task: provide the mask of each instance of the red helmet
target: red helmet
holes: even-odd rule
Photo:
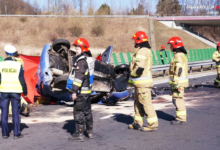
[[[220,46],[220,41],[217,45],[217,51]]]
[[[183,47],[184,46],[181,39],[178,37],[173,37],[169,39],[168,44],[171,44],[172,45],[174,49],[181,47]]]
[[[89,48],[90,50],[89,45],[89,44],[87,40],[83,38],[79,38],[76,40],[75,41],[73,44],[75,46],[77,46],[81,47],[82,52],[85,52],[90,51]]]
[[[148,37],[145,32],[141,31],[139,31],[135,33],[132,38],[133,39],[135,40],[136,44],[138,44],[148,41]]]
[[[161,49],[165,49],[165,46],[163,45],[162,44]]]

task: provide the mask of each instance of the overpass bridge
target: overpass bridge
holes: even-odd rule
[[[172,17],[166,17],[154,18],[157,20],[161,22],[174,22],[178,25],[179,25],[183,24],[181,25],[197,26],[220,26],[220,16],[176,16]]]
[[[189,26],[219,26],[220,28],[220,16],[174,16],[172,17],[168,17],[154,18],[158,21],[171,28],[178,29],[182,30],[188,34],[189,34],[194,37],[206,44],[212,47],[216,47],[216,43],[210,40],[205,37],[202,36],[195,32],[193,32],[190,28],[189,30]]]

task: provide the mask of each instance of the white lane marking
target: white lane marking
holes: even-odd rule
[[[114,116],[115,115],[110,115],[106,116],[98,119],[108,119]]]
[[[209,72],[210,73],[206,73],[197,75],[189,75],[189,79],[202,77],[214,75],[218,74],[217,73],[213,73]],[[166,83],[170,81],[169,79],[167,79],[160,81],[161,80],[157,81],[154,81],[155,86],[157,84]]]

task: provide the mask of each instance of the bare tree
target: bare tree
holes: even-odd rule
[[[94,1],[92,0],[88,0],[88,1],[87,5],[88,3],[87,10],[88,8],[87,14],[90,15],[94,15],[95,5]]]
[[[72,0],[72,2],[74,10],[76,10],[76,9],[78,6],[78,0]]]
[[[80,15],[83,13],[83,0],[79,0],[79,3]]]

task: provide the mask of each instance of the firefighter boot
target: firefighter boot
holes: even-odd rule
[[[219,84],[216,80],[214,83],[214,86],[218,88],[219,86]]]
[[[93,139],[93,132],[92,131],[93,127],[92,123],[88,122],[86,124],[86,132],[89,139]]]
[[[148,127],[149,126],[145,127],[142,127],[141,130],[143,132],[150,132],[157,131],[158,128]]]
[[[23,103],[20,109],[20,114],[22,114],[23,113],[26,117],[29,116],[30,112],[30,108],[29,104],[25,104]]]
[[[76,129],[75,133],[70,137],[67,139],[70,141],[80,142],[84,142],[83,127],[83,125],[75,125],[78,126]]]
[[[137,123],[132,123],[134,124],[129,124],[128,126],[128,130],[129,129],[141,130],[141,126]]]
[[[182,121],[174,119],[175,120],[172,120],[170,124],[173,125],[186,125],[186,121]]]

